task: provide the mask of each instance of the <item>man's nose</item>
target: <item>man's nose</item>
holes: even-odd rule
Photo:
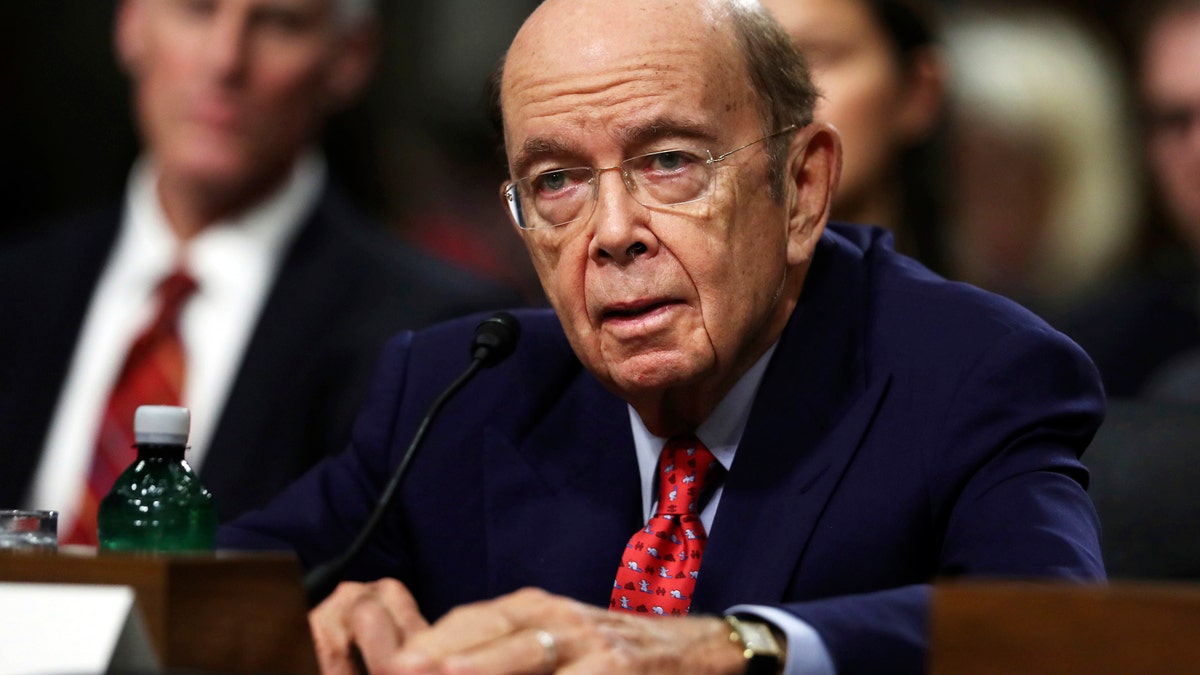
[[[227,12],[216,17],[213,22],[206,51],[208,61],[213,71],[225,79],[240,77],[245,71],[249,54],[250,44],[249,17],[233,12]]]
[[[597,203],[592,215],[593,235],[589,253],[596,262],[610,262],[622,265],[629,264],[642,255],[652,256],[657,252],[658,242],[649,226],[650,210],[635,199],[632,192],[635,188],[619,169],[615,168],[600,171],[597,176]]]

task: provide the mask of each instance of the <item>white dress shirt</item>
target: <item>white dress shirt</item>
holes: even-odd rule
[[[728,471],[732,465],[760,383],[777,345],[773,345],[739,380],[695,433],[722,466]],[[780,628],[787,635],[787,660],[784,672],[788,675],[833,675],[835,671],[828,651],[820,637],[809,624],[777,608],[753,605],[737,605],[726,610],[728,614],[753,615]],[[644,520],[649,522],[657,503],[657,484],[656,469],[661,452],[668,439],[652,435],[631,405],[628,409],[641,478]],[[712,527],[723,491],[723,483],[716,488],[699,516],[709,536],[719,536]]]
[[[94,290],[46,438],[27,507],[59,510],[60,530],[69,532],[86,482],[103,409],[131,345],[157,311],[155,292],[160,281],[182,262],[199,286],[181,310],[180,331],[186,354],[186,372],[182,403],[191,409],[191,430],[187,460],[198,471],[247,345],[287,247],[316,202],[326,179],[324,161],[313,152],[298,161],[288,181],[261,203],[236,217],[211,224],[184,244],[173,233],[157,195],[157,172],[152,157],[140,158],[131,171],[117,240]]]

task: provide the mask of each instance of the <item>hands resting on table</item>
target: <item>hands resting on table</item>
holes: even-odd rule
[[[536,589],[526,589],[489,601],[460,606],[431,625],[422,616],[413,597],[399,581],[387,579],[369,583],[344,583],[308,616],[322,672],[349,675],[358,671],[356,649],[368,672],[407,674],[593,673],[607,675],[630,672],[712,674],[745,672],[740,648],[729,639],[730,629],[720,617],[652,618],[621,612],[612,612]]]

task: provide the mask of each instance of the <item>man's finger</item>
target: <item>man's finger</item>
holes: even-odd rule
[[[329,675],[353,675],[356,671],[351,655],[352,637],[350,630],[345,621],[345,613],[350,604],[366,590],[363,584],[344,584],[340,585],[329,597],[308,614],[308,619],[319,667],[322,673]]]
[[[402,640],[404,636],[411,635],[428,628],[429,624],[421,613],[415,600],[406,587],[397,580],[388,578],[379,580],[370,585],[373,594],[387,610],[394,625],[400,629]]]
[[[421,653],[435,660],[440,660],[450,655],[466,652],[505,636],[519,629],[502,608],[504,598],[457,607],[438,620],[430,629],[414,636],[405,646],[408,651]]]
[[[425,629],[428,625],[418,608],[415,600],[404,585],[392,578],[369,583],[344,582],[322,603],[309,614],[309,622],[313,635],[319,665],[323,673],[350,675],[360,671],[360,661],[368,652],[376,659],[387,653],[396,651],[407,636]]]
[[[447,669],[453,672],[469,672],[484,675],[506,673],[551,673],[556,671],[566,656],[560,652],[558,640],[549,631],[541,629],[523,629],[478,646],[466,652],[447,657],[444,662]]]
[[[404,636],[388,608],[376,595],[364,595],[351,607],[346,621],[354,644],[357,648],[367,672],[382,672],[384,664],[388,663],[397,653],[403,643]]]

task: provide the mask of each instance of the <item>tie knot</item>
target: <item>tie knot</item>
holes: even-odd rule
[[[159,283],[156,291],[159,299],[158,323],[173,323],[183,304],[198,287],[197,283],[183,266],[179,266]]]
[[[716,482],[712,479],[720,475],[723,469],[709,450],[693,435],[671,438],[661,452],[659,463],[659,490],[658,515],[696,515],[699,509],[698,505],[707,487]]]
[[[160,281],[157,288],[157,293],[165,303],[169,300],[180,301],[196,290],[197,283],[184,266],[178,266]]]

